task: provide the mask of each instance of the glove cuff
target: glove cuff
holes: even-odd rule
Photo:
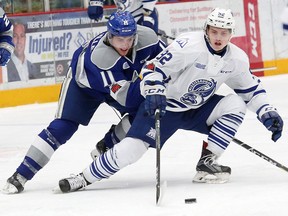
[[[89,2],[89,6],[98,6],[103,7],[103,1],[99,0],[97,1],[91,1]]]
[[[3,43],[0,43],[0,48],[3,48],[9,51],[10,53],[11,54],[12,54],[14,50],[14,46],[13,46],[10,44],[5,42],[1,42]]]
[[[145,97],[148,95],[161,95],[166,96],[166,88],[163,82],[159,81],[153,81],[147,80],[146,82],[145,80],[144,87],[144,91]]]
[[[155,21],[152,17],[148,16],[144,16],[143,20],[144,18],[144,22],[148,22],[152,24],[153,26],[155,23]]]
[[[273,111],[277,113],[278,113],[277,109],[271,105],[267,104],[264,105],[258,109],[256,113],[257,113],[259,119],[261,122],[261,117],[266,113]]]

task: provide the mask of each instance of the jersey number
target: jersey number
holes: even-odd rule
[[[166,50],[166,51],[160,54],[161,55],[156,58],[159,62],[162,66],[163,65],[167,62],[173,57],[171,53],[170,54],[169,50]]]
[[[100,72],[104,85],[104,87],[106,87],[112,84],[113,83],[115,83],[115,81],[114,77],[112,73],[113,72],[109,70],[107,71],[102,71]]]

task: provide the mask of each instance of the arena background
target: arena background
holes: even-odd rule
[[[23,14],[20,15],[8,14],[9,19],[13,22],[22,22],[26,27],[26,47],[25,52],[27,57],[37,68],[41,74],[41,78],[27,81],[7,82],[7,67],[0,67],[0,107],[16,106],[26,104],[50,102],[57,101],[62,81],[65,75],[74,51],[83,43],[106,29],[106,24],[107,20],[104,17],[100,22],[96,23],[88,18],[86,9],[75,11],[65,11],[49,13]],[[156,6],[159,12],[159,27],[161,34],[171,37],[176,37],[180,34],[186,32],[191,31],[198,35],[202,30],[203,24],[207,16],[213,8],[217,7],[230,8],[235,16],[237,26],[235,35],[231,41],[242,48],[248,55],[250,59],[252,72],[259,76],[267,76],[288,73],[288,36],[283,34],[280,18],[280,14],[288,2],[287,0],[213,0],[211,1],[190,1],[172,3],[164,2],[160,2]],[[113,12],[116,8],[110,6],[105,8],[104,13],[107,16]],[[169,43],[172,41],[164,36],[161,38]]]

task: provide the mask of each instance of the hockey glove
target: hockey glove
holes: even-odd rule
[[[103,16],[103,1],[105,0],[91,0],[89,3],[88,10],[87,12],[90,19],[93,19],[97,22],[101,20]]]
[[[150,116],[154,116],[156,109],[159,109],[160,113],[160,117],[162,117],[165,115],[166,111],[166,89],[162,81],[152,81],[148,80],[150,81],[145,81],[144,88],[144,90],[146,98],[144,104],[145,102],[145,107],[146,113]]]
[[[151,15],[152,13],[153,12],[147,9],[144,9],[144,13],[143,13],[144,15],[143,26],[150,27],[148,28],[154,29],[155,21],[153,17]]]
[[[0,66],[5,66],[9,61],[11,57],[11,55],[10,51],[7,50],[7,49],[0,47]]]
[[[259,116],[258,118],[268,130],[272,132],[272,137],[271,139],[275,142],[281,137],[282,133],[283,125],[283,121],[282,119],[275,108],[271,106],[265,106],[267,107],[261,109],[265,109],[263,111],[261,110],[259,114],[260,118]]]

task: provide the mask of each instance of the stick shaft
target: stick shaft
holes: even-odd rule
[[[161,37],[173,40],[175,40],[175,37],[169,36],[165,34],[159,33],[158,31],[157,35]]]
[[[160,194],[160,175],[160,112],[158,108],[155,113],[155,127],[156,133],[155,137],[156,145],[156,205],[158,205]]]
[[[233,138],[233,142],[234,142],[239,145],[241,146],[252,153],[267,161],[273,165],[278,167],[279,168],[283,169],[284,171],[288,172],[288,168],[280,163],[276,161],[270,157],[266,155],[252,147],[245,143],[235,138]]]

